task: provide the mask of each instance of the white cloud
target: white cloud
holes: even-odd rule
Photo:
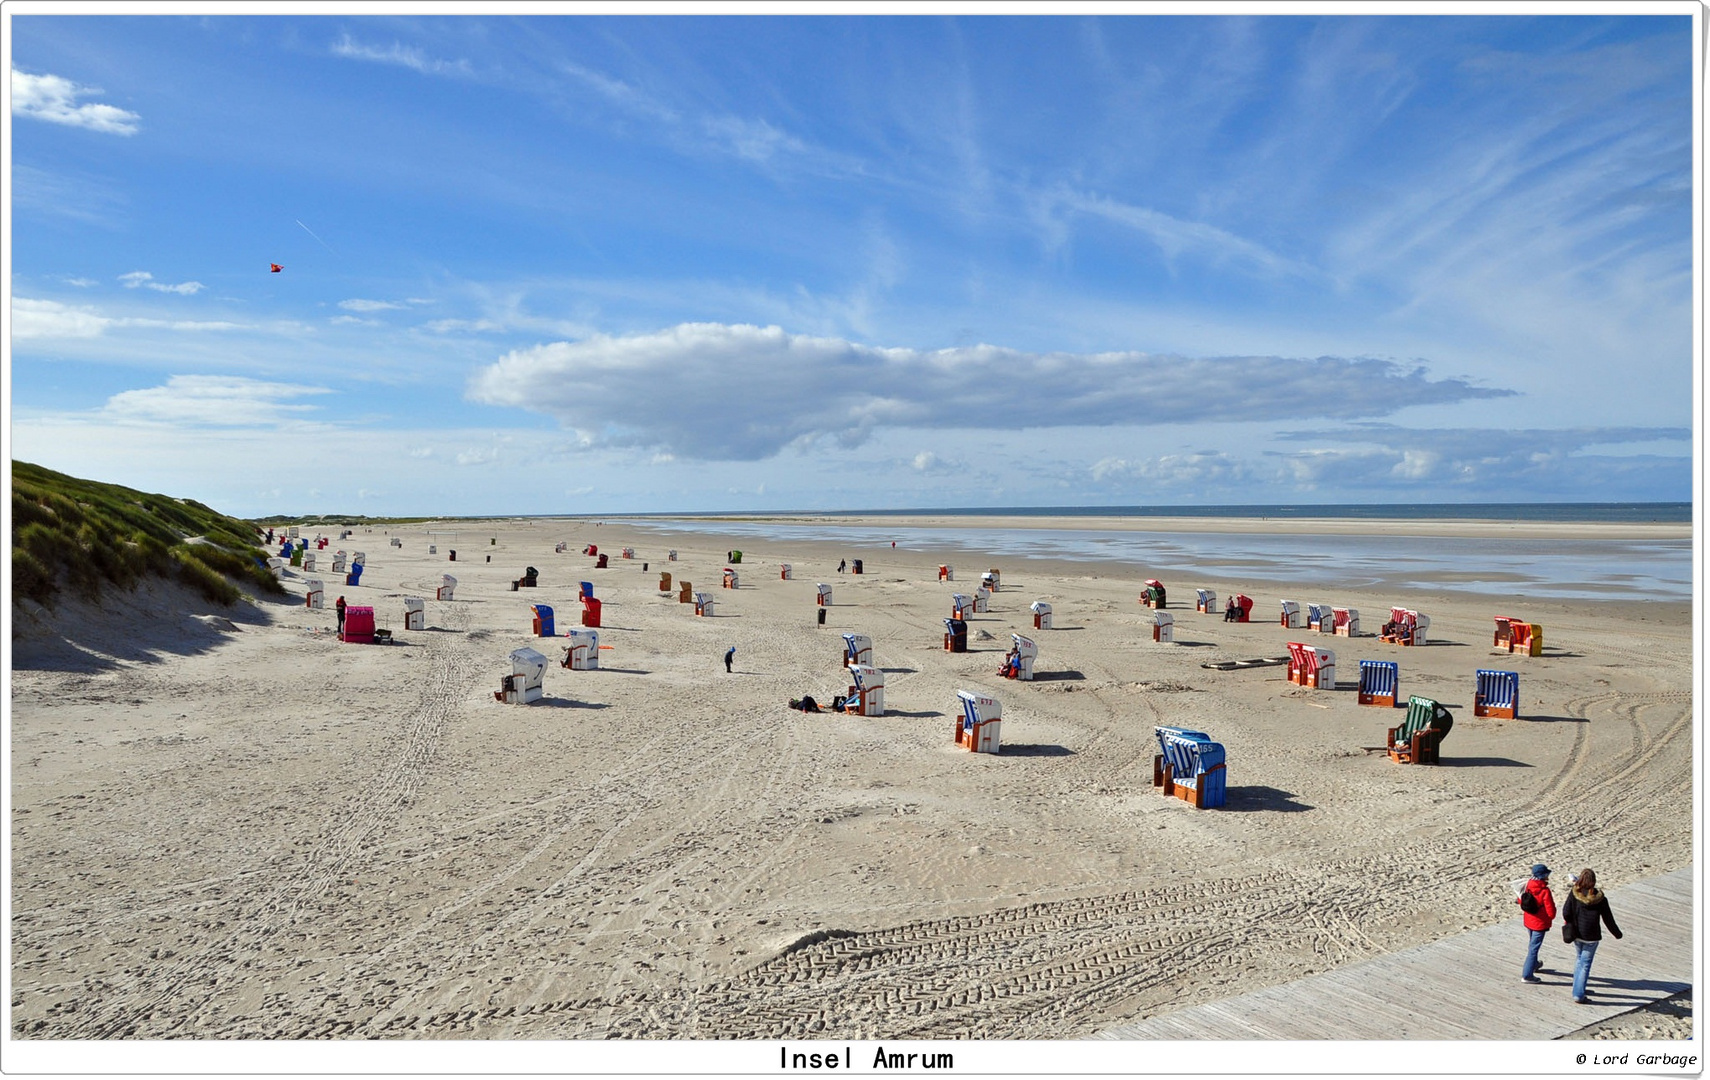
[[[1122,458],[1108,457],[1095,462],[1089,469],[1095,481],[1143,481],[1166,485],[1193,485],[1237,483],[1246,479],[1252,472],[1250,465],[1219,451],[1196,451],[1180,454],[1166,454],[1132,461]]]
[[[120,276],[118,280],[127,288],[133,289],[143,287],[157,291],[182,295],[193,295],[206,287],[195,280],[172,285],[154,281],[151,273],[144,271],[134,271]]]
[[[368,325],[383,325],[378,320],[366,319],[350,315],[333,316],[328,320],[331,325],[349,325],[353,324]]]
[[[1685,451],[1677,455],[1587,453],[1587,448],[1690,441],[1691,429],[1630,427],[1510,430],[1482,429],[1411,429],[1373,423],[1331,432],[1284,432],[1280,437],[1309,443],[1299,449],[1265,455],[1278,463],[1284,476],[1301,490],[1335,490],[1354,494],[1428,491],[1460,498],[1479,496],[1501,501],[1523,492],[1530,498],[1551,497],[1576,501],[1599,498],[1684,498],[1689,488],[1691,459]],[[1350,447],[1311,445],[1325,442],[1358,444]],[[1657,494],[1674,489],[1680,495]]]
[[[409,456],[413,458],[427,458],[432,456],[434,452],[433,447],[418,447],[409,450]]]
[[[444,334],[457,332],[478,333],[487,333],[500,332],[506,329],[505,324],[489,319],[484,318],[475,320],[447,319],[429,321],[424,327],[435,334]]]
[[[280,424],[314,411],[314,406],[284,403],[303,396],[331,393],[328,388],[269,382],[234,376],[174,375],[162,386],[121,392],[110,398],[100,412],[113,419],[185,425],[228,427],[248,427]]]
[[[97,88],[84,87],[56,75],[32,75],[13,68],[11,72],[12,112],[14,116],[25,116],[65,125],[81,127],[105,133],[128,136],[137,134],[139,115],[107,104],[89,103],[77,104],[78,98],[102,92]]]
[[[192,333],[258,330],[263,332],[295,335],[312,329],[293,322],[279,322],[259,325],[220,320],[202,320],[164,319],[141,316],[107,316],[85,306],[72,306],[55,301],[15,296],[11,301],[13,320],[11,329],[13,340],[49,338],[89,338],[101,336],[113,328],[161,329]]]
[[[12,320],[11,333],[14,340],[44,338],[95,337],[103,333],[112,320],[84,308],[69,306],[53,301],[14,296],[11,301]]]
[[[348,299],[339,302],[338,306],[346,310],[366,313],[385,310],[396,310],[403,309],[408,305],[404,303],[362,299]]]
[[[88,288],[96,286],[99,282],[94,279],[79,277],[70,278],[64,279],[65,283],[80,288]]]
[[[423,74],[465,76],[473,75],[469,61],[462,59],[449,61],[427,56],[417,49],[395,41],[388,47],[373,46],[357,42],[347,33],[331,47],[332,54],[341,57],[406,67]]]
[[[467,394],[475,402],[524,408],[551,415],[591,444],[655,447],[688,458],[752,461],[828,438],[847,446],[862,443],[875,428],[1032,428],[1071,425],[1146,425],[1250,419],[1288,401],[1292,416],[1344,419],[1385,416],[1402,407],[1508,395],[1511,391],[1476,388],[1461,379],[1435,379],[1384,360],[1325,357],[1301,361],[1270,356],[1190,358],[1130,352],[1093,354],[1032,353],[986,345],[930,351],[872,347],[835,338],[787,334],[778,327],[700,323],[629,337],[596,336],[513,351],[473,376]],[[689,408],[662,404],[660,388]]]
[[[496,447],[470,449],[457,453],[454,459],[456,464],[462,466],[488,464],[498,460],[500,450]]]

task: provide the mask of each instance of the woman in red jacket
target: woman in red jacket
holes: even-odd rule
[[[1526,883],[1517,899],[1523,911],[1523,924],[1529,933],[1529,946],[1522,969],[1522,981],[1530,983],[1542,983],[1535,973],[1543,969],[1539,965],[1539,950],[1547,932],[1553,924],[1557,911],[1548,883],[1550,874],[1549,868],[1542,863],[1532,866],[1530,879]]]

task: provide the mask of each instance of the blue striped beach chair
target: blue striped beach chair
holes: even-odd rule
[[[1476,683],[1474,715],[1513,719],[1518,718],[1518,697],[1519,675],[1515,672],[1480,669],[1476,673]]]
[[[1210,738],[1206,733],[1171,727],[1155,727],[1155,735],[1161,749],[1154,762],[1154,786],[1160,787],[1165,795],[1172,795],[1201,809],[1222,807],[1226,801],[1226,775],[1224,747]]]
[[[1363,659],[1360,663],[1360,676],[1358,692],[1358,703],[1362,705],[1372,705],[1394,708],[1399,701],[1398,684],[1398,663]]]

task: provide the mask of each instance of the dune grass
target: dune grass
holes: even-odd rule
[[[256,544],[260,537],[253,524],[224,515],[198,502],[78,478],[16,460],[12,464],[12,560],[14,593],[49,606],[64,589],[93,601],[107,587],[132,589],[151,576],[185,583],[211,602],[230,604],[240,599],[240,587],[279,596],[286,591],[260,561],[267,556]]]

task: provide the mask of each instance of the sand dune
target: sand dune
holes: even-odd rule
[[[820,544],[772,544],[586,522],[459,523],[459,562],[427,554],[427,527],[358,535],[369,562],[363,586],[327,591],[376,608],[399,645],[340,645],[332,612],[274,605],[233,633],[136,607],[105,629],[80,612],[74,665],[46,627],[26,628],[12,698],[14,1034],[22,1037],[473,1038],[1065,1038],[1517,917],[1507,884],[1533,862],[1595,866],[1607,885],[1688,865],[1692,846],[1691,626],[1688,604],[1515,603],[1463,594],[1403,596],[1253,588],[1261,621],[1237,626],[1192,611],[1193,581],[1169,581],[1177,643],[1154,644],[1135,573],[1091,564],[1007,564],[991,613],[974,618],[968,655],[940,648],[951,591],[970,591],[982,565],[959,565],[955,587],[935,581],[936,555]],[[1278,667],[1219,672],[1203,664],[1286,653],[1280,598],[1354,605],[1372,631],[1394,601],[1429,612],[1435,644],[1421,649],[1327,637],[1350,687],[1363,657],[1399,660],[1403,692],[1439,697],[1457,716],[1439,768],[1402,767],[1367,752],[1399,714],[1357,705],[1353,692],[1293,688]],[[548,670],[545,701],[523,708],[493,701],[512,648],[563,649],[530,637],[529,603],[553,604],[561,632],[574,622],[582,579],[604,600],[601,671]],[[1204,729],[1228,747],[1230,797],[1224,811],[1196,811],[1150,787],[1157,723]],[[884,718],[803,715],[784,706],[806,692],[825,702],[848,685],[839,668],[843,630],[870,634],[887,682]],[[984,689],[1004,702],[1003,754],[974,756],[952,745],[956,689]],[[1472,717],[1473,670],[1519,670],[1524,720]],[[1516,659],[1490,651],[1493,614],[1531,615],[1546,626],[1546,656]],[[1015,630],[1040,642],[1037,680],[1019,684],[994,674]],[[718,596],[716,616],[704,619],[656,588],[662,569]],[[428,631],[402,631],[403,596],[428,596]],[[727,548],[744,547],[740,589],[718,588]],[[1058,629],[1033,633],[1027,608],[1037,598],[1054,604]],[[835,586],[825,627],[815,625],[814,582]],[[430,599],[445,571],[461,579],[456,601]],[[578,552],[591,540],[615,557],[603,572]],[[540,589],[510,591],[527,564],[542,570]],[[862,577],[834,573],[838,558],[864,559]]]

